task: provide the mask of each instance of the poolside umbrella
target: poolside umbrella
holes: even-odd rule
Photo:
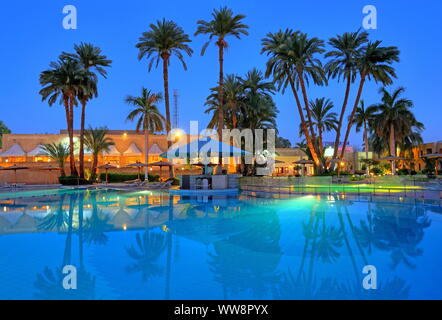
[[[97,168],[101,169],[105,169],[106,175],[106,185],[108,182],[108,170],[111,169],[116,168],[116,166],[114,166],[108,163],[109,164],[102,165]]]
[[[137,168],[138,170],[138,180],[140,181],[141,168],[147,167],[149,165],[140,162],[136,162],[136,163],[129,164],[128,167]],[[145,177],[145,180],[149,179],[147,178],[149,177]]]
[[[293,164],[300,165],[302,165],[302,176],[304,176],[304,171],[306,163],[307,164],[314,164],[314,161],[312,160],[300,159],[300,160],[293,162]]]
[[[48,171],[49,173],[55,170],[62,170],[58,167],[55,167],[51,165],[44,167],[38,169]],[[48,179],[48,183],[49,185],[49,181]]]
[[[195,158],[206,159],[211,157],[215,152],[214,156],[223,157],[230,157],[249,156],[253,155],[249,152],[241,149],[231,145],[226,144],[220,141],[214,139],[210,137],[202,137],[197,140],[192,141],[189,143],[168,151],[161,154],[160,157],[165,158],[171,159],[176,158],[182,158],[186,159]]]
[[[391,163],[392,173],[394,176],[395,172],[395,161],[400,160],[404,160],[404,158],[402,157],[392,156],[389,156],[385,157],[378,160],[385,161],[390,161]]]
[[[17,170],[22,170],[29,169],[28,167],[24,166],[12,165],[14,166],[12,166],[1,168],[1,170],[13,170],[14,172],[14,176],[15,182],[13,183],[17,183]]]
[[[438,175],[439,158],[440,160],[442,157],[442,153],[435,153],[433,154],[427,154],[420,157],[430,159],[435,159],[435,174]]]
[[[163,161],[159,161],[157,162],[153,162],[155,163],[148,164],[148,166],[153,167],[155,166],[160,167],[160,172],[161,174],[162,167],[173,167],[173,164],[171,162]]]

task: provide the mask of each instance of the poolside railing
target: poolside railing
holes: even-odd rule
[[[386,186],[382,184],[365,184],[361,185],[357,184],[351,185],[327,183],[329,184],[319,183],[318,179],[300,178],[277,181],[271,178],[263,178],[247,177],[242,179],[240,186],[241,190],[249,195],[264,196],[269,196],[279,198],[301,195],[320,195],[350,197],[362,197],[366,198],[379,197],[384,197],[391,200],[396,199],[400,201],[407,199],[435,205],[442,206],[442,188],[427,188],[417,185],[390,185]]]

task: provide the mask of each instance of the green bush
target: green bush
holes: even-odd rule
[[[378,167],[374,167],[369,171],[372,173],[376,175],[378,175],[382,173],[382,169],[381,169]]]
[[[400,169],[397,171],[398,175],[410,175],[410,170],[408,169],[403,168],[401,169]],[[414,170],[411,170],[411,175],[415,175],[418,173]]]
[[[80,178],[77,176],[60,176],[59,179],[59,183],[63,185],[85,185],[90,183],[88,180]]]
[[[120,173],[108,173],[108,182],[113,183],[119,183],[138,179],[138,174]],[[157,182],[161,179],[159,175],[150,175],[149,173],[148,178],[150,182]],[[101,173],[100,176],[100,180],[102,181],[106,181],[106,173]],[[144,174],[140,174],[140,180],[144,180],[145,176]]]

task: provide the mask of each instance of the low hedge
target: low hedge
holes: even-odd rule
[[[108,173],[108,182],[113,183],[119,183],[138,179],[138,174],[120,173]],[[149,173],[148,177],[149,181],[153,182],[157,182],[161,179],[159,175],[150,175]],[[106,173],[101,173],[99,177],[101,182],[102,181],[106,181]],[[140,174],[140,180],[144,180],[145,176],[144,174]]]
[[[90,183],[89,181],[83,178],[79,178],[78,176],[60,176],[59,179],[59,183],[63,185],[85,185]]]

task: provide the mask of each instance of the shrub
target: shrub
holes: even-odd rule
[[[370,170],[373,174],[378,175],[382,173],[382,170],[378,167],[374,167]]]
[[[59,179],[59,183],[63,185],[84,185],[89,184],[89,181],[85,179],[80,178],[77,176],[60,176]]]
[[[412,170],[411,169],[411,174],[409,169],[408,169],[403,168],[401,169],[400,169],[397,171],[398,175],[415,175],[418,173],[414,170]]]
[[[108,182],[112,183],[116,183],[128,181],[135,180],[138,178],[138,174],[122,173],[108,173]],[[148,177],[150,182],[157,182],[161,179],[159,175],[150,175],[149,173]],[[102,181],[106,181],[106,173],[101,173],[100,176],[100,180]],[[145,176],[144,174],[140,174],[140,180],[144,180]]]

